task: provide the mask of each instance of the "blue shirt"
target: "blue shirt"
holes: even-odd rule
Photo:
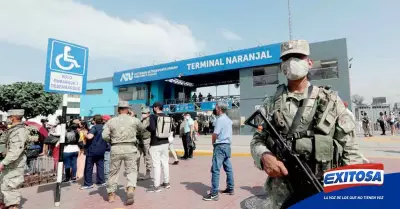
[[[190,131],[190,126],[193,126],[194,124],[194,122],[192,118],[188,118],[190,119],[186,119],[184,127],[184,131],[185,133],[189,133]]]
[[[231,120],[226,114],[222,114],[217,118],[215,123],[214,134],[218,135],[217,136],[217,140],[216,138],[215,144],[220,144],[224,143],[231,144],[232,138],[232,124],[233,124]]]

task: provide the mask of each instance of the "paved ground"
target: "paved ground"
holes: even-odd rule
[[[264,172],[258,170],[254,167],[252,158],[242,155],[238,155],[242,157],[233,157],[232,160],[234,170],[236,194],[233,196],[220,196],[220,201],[216,202],[205,202],[201,200],[202,196],[210,189],[210,174],[211,156],[196,156],[195,159],[187,161],[180,161],[179,165],[170,167],[171,182],[172,188],[166,191],[160,193],[152,194],[145,193],[145,188],[151,185],[151,181],[139,182],[136,192],[136,203],[132,206],[124,206],[122,202],[126,197],[123,186],[126,181],[121,171],[120,185],[121,186],[117,193],[118,197],[116,203],[110,204],[105,201],[106,195],[105,187],[96,188],[86,191],[79,190],[79,184],[66,184],[62,189],[61,206],[58,208],[67,209],[88,209],[95,208],[104,209],[131,208],[165,209],[210,208],[217,209],[246,208],[244,203],[256,195],[263,195],[262,186],[266,176]],[[359,138],[361,148],[366,156],[373,162],[381,162],[385,164],[385,173],[400,172],[400,137],[385,137]],[[48,209],[53,208],[55,185],[51,184],[22,189],[23,198],[24,196],[22,207],[29,209]],[[248,148],[251,137],[235,136],[233,142],[233,152],[240,152],[245,153]],[[198,140],[198,144],[199,154],[208,155],[206,151],[210,152],[211,146],[209,145],[210,137],[205,136]],[[222,172],[220,184],[223,190],[225,186],[225,174]],[[176,146],[178,148],[180,140],[175,140]]]

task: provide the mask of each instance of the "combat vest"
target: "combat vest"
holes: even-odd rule
[[[271,109],[273,113],[273,122],[277,129],[287,140],[287,144],[300,155],[301,158],[307,162],[318,178],[323,179],[323,171],[340,166],[343,152],[343,148],[338,141],[334,139],[336,121],[338,117],[345,109],[340,106],[337,95],[332,91],[326,88],[310,85],[307,90],[307,97],[299,102],[297,113],[293,117],[290,113],[286,104],[287,98],[287,86],[283,84],[277,87],[277,91],[274,97]],[[293,121],[290,127],[289,127],[287,120]]]
[[[151,137],[151,133],[145,129],[145,130],[140,131],[140,139],[142,140],[149,139]],[[145,128],[149,126],[149,123],[150,117],[148,117],[146,118],[141,121],[142,123]]]
[[[37,144],[39,140],[39,133],[37,129],[33,127],[21,123],[14,126],[13,126],[3,133],[4,135],[5,133],[6,141],[6,145],[5,154],[2,154],[5,156],[7,151],[10,146],[9,142],[10,144],[9,138],[12,132],[17,130],[21,128],[25,129],[28,133],[28,137],[25,142],[24,151],[28,158],[34,158],[39,156],[41,149],[40,145]]]

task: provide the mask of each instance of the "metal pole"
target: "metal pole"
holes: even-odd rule
[[[288,0],[288,13],[289,29],[289,40],[292,40],[292,27],[291,12],[291,0]]]
[[[66,122],[67,104],[68,104],[67,100],[68,96],[67,94],[63,94],[62,109],[61,127],[60,139],[59,144],[59,154],[57,170],[57,176],[56,191],[55,202],[55,206],[58,207],[60,206],[61,188],[62,179],[63,173],[63,153],[65,140],[66,130]]]

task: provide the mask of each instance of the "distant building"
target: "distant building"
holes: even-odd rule
[[[374,97],[372,100],[372,105],[386,104],[386,102],[387,104],[386,97]]]

